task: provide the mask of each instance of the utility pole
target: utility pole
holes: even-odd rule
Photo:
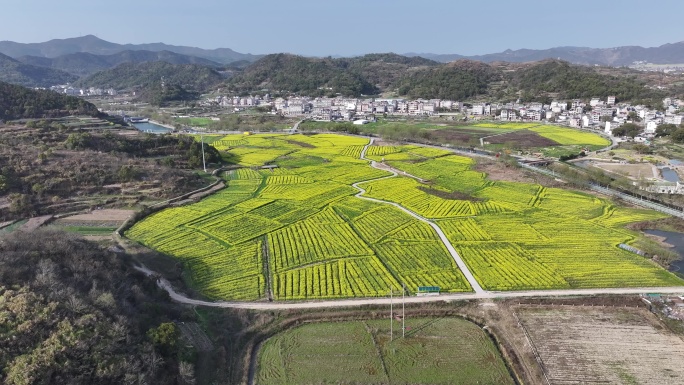
[[[391,288],[390,291],[390,318],[389,316],[390,322],[390,332],[391,336],[390,340],[393,341],[393,288]]]
[[[205,159],[204,148],[203,135],[201,135],[202,154],[203,162],[203,167],[205,174],[206,172],[206,164]]]
[[[403,282],[402,284],[402,338],[405,338],[405,291],[405,286]]]

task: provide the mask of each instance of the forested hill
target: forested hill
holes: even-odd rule
[[[287,54],[268,55],[249,66],[240,74],[230,80],[229,87],[238,92],[246,92],[265,89],[281,92],[296,93],[314,96],[339,93],[345,95],[373,94],[378,92],[377,88],[362,77],[358,72],[345,68],[340,60],[328,58],[321,59],[315,58],[308,58]]]
[[[275,54],[266,56],[248,67],[229,81],[228,87],[239,92],[244,92],[267,89],[277,92],[284,92],[315,96],[324,95],[340,95],[355,96],[376,94],[391,86],[397,79],[406,75],[411,69],[439,65],[433,61],[421,58],[411,58],[393,54],[374,54],[353,58],[310,58],[287,54]]]
[[[10,120],[28,118],[39,118],[58,117],[70,115],[78,115],[99,116],[100,114],[96,106],[80,98],[69,96],[46,90],[34,90],[23,87],[2,82],[0,82],[0,120]]]
[[[77,76],[59,70],[22,63],[12,58],[0,53],[0,81],[2,81],[29,87],[49,87],[54,85],[65,84],[77,80]]]
[[[545,60],[510,73],[508,85],[509,89],[522,91],[523,98],[538,98],[551,94],[566,99],[599,97],[604,98],[612,94],[619,100],[642,101],[647,99],[660,98],[664,96],[663,92],[646,87],[646,83],[638,78],[636,72],[629,76],[616,76],[621,73],[616,69],[610,71],[616,75],[598,73],[593,67],[573,65],[563,61],[553,60]]]
[[[626,69],[579,66],[556,60],[549,60],[532,63],[485,63],[469,60],[460,60],[444,64],[416,57],[410,58],[394,54],[376,54],[353,58],[309,58],[287,54],[267,55],[228,81],[227,88],[236,92],[247,93],[265,90],[275,94],[294,93],[311,96],[336,95],[355,96],[383,94],[411,98],[437,98],[457,100],[484,98],[491,100],[514,100],[522,97],[526,100],[545,100],[556,97],[565,98],[579,98],[615,96],[622,101],[635,101],[652,100],[664,96],[665,92],[647,86],[648,74]]]
[[[156,62],[132,63],[124,63],[112,69],[102,71],[77,81],[74,85],[80,87],[93,87],[121,89],[127,89],[137,87],[143,87],[159,83],[164,80],[165,84],[179,85],[189,90],[202,91],[210,89],[224,81],[223,76],[213,69],[202,65],[192,64],[173,64],[160,61]]]
[[[411,98],[434,98],[460,100],[488,93],[492,83],[501,81],[504,77],[502,72],[487,64],[468,60],[460,60],[444,65],[423,69],[402,78],[394,85],[400,95],[405,95]]]

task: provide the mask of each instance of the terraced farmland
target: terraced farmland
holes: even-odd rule
[[[438,224],[483,288],[490,290],[660,286],[683,285],[684,282],[647,259],[618,248],[617,244],[633,242],[638,235],[624,229],[626,223],[663,217],[657,212],[616,207],[611,202],[586,194],[528,184],[488,180],[485,174],[472,171],[473,160],[438,149],[414,146],[369,146],[366,156],[412,175],[384,178],[392,174],[370,167],[368,161],[358,159],[368,139],[322,133],[318,135],[231,135],[217,141],[239,155],[246,167],[226,173],[227,188],[195,204],[163,210],[139,222],[126,233],[130,238],[179,259],[189,271],[190,284],[211,298],[237,300],[275,299],[280,300],[384,296],[391,287],[399,288],[405,283],[410,294],[420,286],[440,286],[443,292],[460,292],[472,290],[444,245],[430,226],[393,206],[354,197],[358,190],[350,185],[360,181],[368,197],[394,202]],[[265,162],[278,168],[260,169]]]

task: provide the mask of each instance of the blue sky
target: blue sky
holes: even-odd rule
[[[541,49],[559,46],[584,46],[602,48],[629,45],[653,46],[684,41],[684,0],[639,1],[635,0],[611,1],[549,1],[525,0],[511,1],[497,0],[464,2],[459,0],[279,0],[169,0],[165,1],[153,0],[3,0],[0,9],[0,39],[27,43],[92,34],[106,40],[118,43],[145,43],[160,42],[209,48],[230,48],[243,53],[264,53],[287,52],[311,56],[352,55],[376,52],[457,53],[467,55],[483,54],[523,48]]]

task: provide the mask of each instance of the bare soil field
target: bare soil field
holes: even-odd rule
[[[562,307],[536,306],[525,305],[517,308],[516,313],[541,362],[542,368],[549,384],[578,384],[595,383],[618,384],[684,384],[684,339],[670,332],[653,314],[644,309],[635,308],[566,306]]]
[[[43,216],[31,218],[24,224],[17,230],[19,231],[30,232],[35,230],[53,218],[52,214],[47,216]]]
[[[626,175],[632,178],[637,179],[641,177],[648,178],[661,178],[656,167],[649,163],[637,164],[604,163],[592,163],[592,166],[615,173]]]
[[[430,132],[433,137],[439,139],[450,141],[467,142],[472,139],[478,139],[483,136],[491,135],[491,133],[485,131],[472,129],[441,129],[437,130],[433,130]]]
[[[90,222],[125,222],[130,216],[134,214],[135,210],[115,209],[102,209],[92,211],[86,214],[80,214],[67,217],[61,219],[60,222],[68,223],[69,222],[77,223]]]
[[[486,141],[493,144],[516,143],[520,145],[520,147],[539,147],[558,146],[559,143],[547,138],[541,136],[535,132],[527,130],[520,130],[500,135],[494,136],[486,139]]]
[[[478,158],[473,170],[486,173],[488,179],[496,181],[509,181],[516,182],[540,184],[547,187],[556,187],[561,186],[564,184],[542,174],[540,174],[531,172],[521,168],[507,166],[503,163],[504,162]]]

